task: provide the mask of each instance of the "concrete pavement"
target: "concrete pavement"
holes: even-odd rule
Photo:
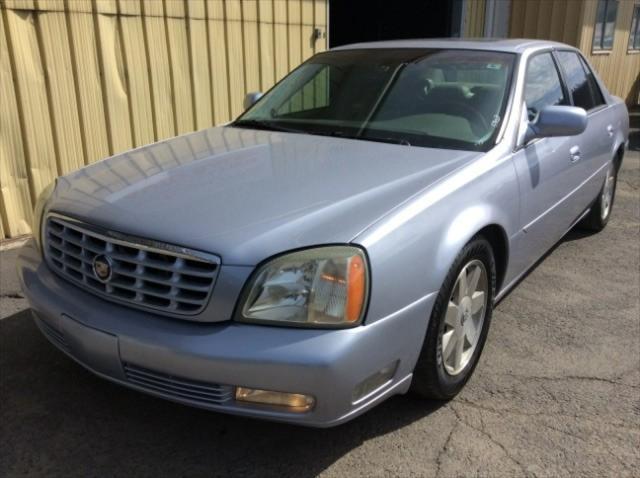
[[[0,251],[0,319],[10,316],[28,307],[28,305],[20,289],[15,269],[15,261],[19,251],[17,247],[10,246]]]

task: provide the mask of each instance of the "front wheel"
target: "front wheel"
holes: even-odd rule
[[[488,241],[481,235],[470,241],[459,254],[450,269],[435,302],[420,356],[414,371],[412,390],[423,397],[442,400],[453,398],[462,388],[471,375],[477,363],[486,340],[492,314],[496,282],[496,269],[493,251]]]

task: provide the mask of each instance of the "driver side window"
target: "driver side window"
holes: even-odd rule
[[[554,61],[550,53],[543,53],[535,56],[530,59],[528,65],[526,75],[524,95],[530,120],[534,120],[538,112],[546,106],[559,105],[569,105],[568,99],[565,96],[559,74]]]

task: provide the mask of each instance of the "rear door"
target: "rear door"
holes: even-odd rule
[[[579,180],[580,188],[575,193],[572,202],[572,214],[577,215],[586,209],[597,195],[604,181],[605,168],[612,156],[614,136],[614,125],[610,118],[611,114],[600,88],[590,68],[578,52],[566,50],[559,50],[556,54],[573,105],[585,109],[588,115],[587,128],[577,139],[579,154],[573,168],[573,172]]]

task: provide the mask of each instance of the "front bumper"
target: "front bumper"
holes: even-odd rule
[[[370,324],[350,329],[336,330],[303,329],[242,324],[230,321],[206,324],[165,318],[108,302],[84,291],[53,274],[42,260],[34,244],[31,240],[23,249],[18,260],[18,271],[24,292],[33,310],[37,324],[51,342],[89,370],[114,382],[170,400],[222,412],[321,427],[333,426],[351,419],[392,395],[406,392],[410,384],[412,371],[422,344],[435,294],[430,294],[389,316]],[[233,394],[236,386],[312,395],[317,402],[312,410],[302,414],[234,401]],[[354,388],[368,377],[396,360],[398,367],[392,379],[369,395],[353,403]],[[146,377],[143,382],[131,378],[131,370]]]

